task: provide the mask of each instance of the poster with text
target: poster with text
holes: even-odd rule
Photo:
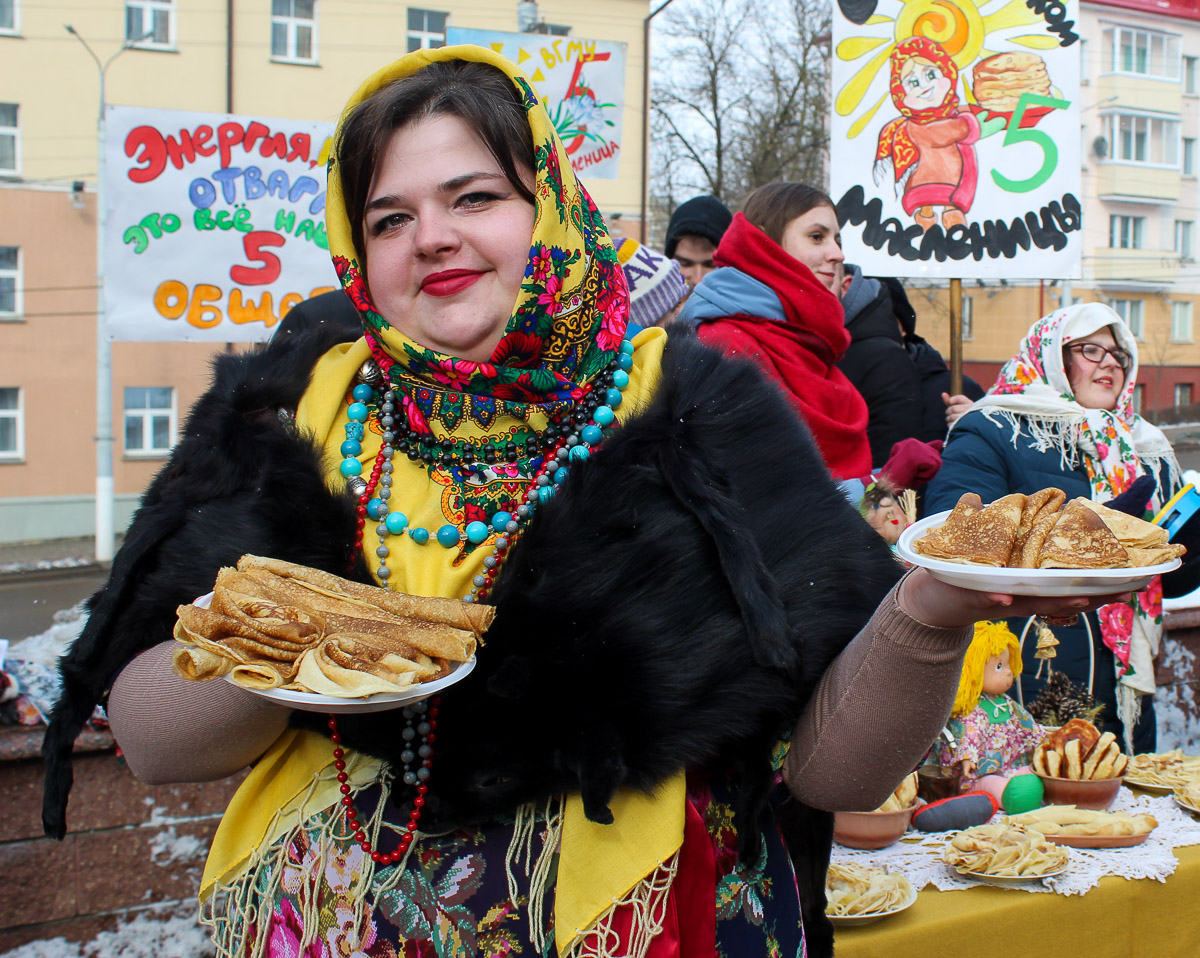
[[[618,175],[622,138],[622,119],[625,95],[625,43],[589,40],[572,37],[449,28],[446,35],[448,44],[474,44],[490,48],[516,64],[529,78],[547,110],[577,174],[585,178],[615,179]]]
[[[833,13],[831,195],[837,205],[847,260],[861,265],[865,274],[915,277],[1036,279],[1079,277],[1082,253],[1080,159],[1078,0],[838,0]]]
[[[109,336],[116,341],[253,341],[266,339],[293,304],[338,286],[328,251],[324,222],[326,186],[325,162],[333,129],[329,123],[111,106],[106,113],[105,154],[106,167],[105,298]]]

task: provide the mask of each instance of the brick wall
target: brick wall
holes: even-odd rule
[[[194,914],[196,892],[210,840],[241,777],[211,783],[150,787],[138,782],[116,756],[110,736],[88,731],[79,741],[74,761],[75,781],[68,810],[68,834],[62,843],[43,837],[41,819],[43,765],[38,755],[43,730],[0,727],[0,954],[28,942],[62,936],[71,941],[85,942],[139,911],[150,907]]]

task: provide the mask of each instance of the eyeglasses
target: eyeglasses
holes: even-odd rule
[[[1132,358],[1128,352],[1119,348],[1108,349],[1096,343],[1087,342],[1068,345],[1067,349],[1079,352],[1085,360],[1098,365],[1104,360],[1105,356],[1111,356],[1123,371],[1128,371],[1132,365]]]

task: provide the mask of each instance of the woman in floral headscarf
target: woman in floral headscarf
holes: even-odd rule
[[[1058,310],[1032,324],[1016,355],[1003,366],[994,387],[953,425],[943,456],[942,469],[928,487],[925,508],[930,513],[952,508],[962,493],[975,492],[987,503],[1010,493],[1029,494],[1051,485],[1063,489],[1070,499],[1079,495],[1104,503],[1129,490],[1140,476],[1151,476],[1133,511],[1150,516],[1181,486],[1179,464],[1163,432],[1133,411],[1132,401],[1138,370],[1136,341],[1121,317],[1106,305],[1089,303]],[[1163,582],[1157,578],[1130,603],[1113,603],[1074,626],[1053,626],[1060,643],[1052,666],[1076,682],[1090,686],[1097,701],[1105,705],[1102,724],[1139,752],[1155,750],[1154,661],[1161,635]],[[1021,675],[1021,687],[1026,703],[1033,700],[1044,683],[1033,675]],[[1197,557],[1190,557],[1186,566],[1169,576],[1181,592]],[[1019,636],[1026,622],[1010,620],[1010,625]]]
[[[980,124],[971,112],[960,112],[955,91],[959,68],[939,43],[924,37],[912,37],[899,43],[891,54],[890,94],[901,116],[889,122],[880,133],[875,161],[876,184],[889,175],[894,181],[904,209],[926,231],[938,221],[935,207],[943,208],[941,219],[944,230],[963,225],[973,202],[979,174],[974,145],[980,137]]]
[[[350,103],[339,130],[328,182],[328,240],[343,285],[362,317],[363,337],[314,350],[303,336],[223,362],[179,449],[150,492],[70,662],[62,714],[90,714],[79,686],[111,690],[108,715],[133,771],[154,782],[224,776],[253,762],[215,837],[200,891],[220,956],[615,956],[831,955],[823,889],[835,808],[875,808],[918,759],[949,712],[971,624],[1004,606],[1061,613],[1097,603],[984,595],[945,585],[920,569],[905,576],[834,485],[807,431],[754,367],[657,328],[625,339],[628,296],[608,234],[528,80],[510,63],[479,47],[414,52],[367,79]],[[225,682],[187,683],[170,672],[173,608],[209,590],[217,569],[246,551],[315,565],[412,595],[494,605],[496,615],[474,669],[426,705],[354,714],[299,713]],[[62,835],[61,767],[47,779],[46,828]],[[74,739],[55,726],[51,755]]]

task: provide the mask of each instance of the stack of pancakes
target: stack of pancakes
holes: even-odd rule
[[[916,553],[951,562],[1009,568],[1092,569],[1145,567],[1165,563],[1186,553],[1183,546],[1169,544],[1165,529],[1081,497],[1067,502],[1064,491],[1051,487],[1028,496],[1013,493],[985,506],[978,495],[970,493],[963,495],[942,526],[912,543]]]
[[[494,609],[448,599],[407,596],[280,560],[248,555],[238,561],[237,569],[223,568],[218,575],[210,607],[180,606],[174,635],[180,645],[173,657],[174,672],[187,679],[205,680],[228,674],[235,683],[258,691],[279,688],[344,697],[362,697],[383,692],[394,692],[447,675],[455,664],[470,659],[494,615]]]
[[[1022,95],[1028,93],[1048,97],[1051,93],[1051,84],[1044,59],[1034,53],[1015,51],[991,56],[977,62],[973,69],[973,84],[972,91],[979,104],[994,112],[1011,112],[1015,110]]]

